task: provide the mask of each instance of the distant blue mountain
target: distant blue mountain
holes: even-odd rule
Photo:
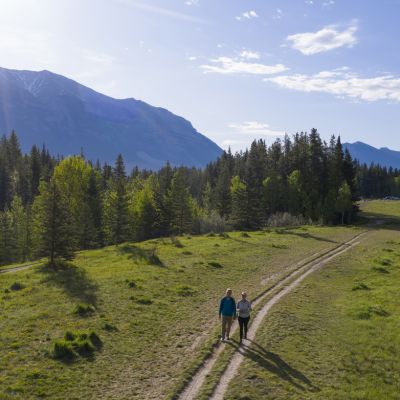
[[[113,162],[120,152],[128,165],[154,169],[160,168],[167,160],[173,165],[180,165],[202,167],[219,156],[223,152],[215,143],[194,129],[190,122],[162,108],[154,107],[134,98],[116,99],[106,96],[65,77],[46,71],[22,71],[0,68],[0,134],[7,134],[15,130],[25,151],[35,144],[41,146],[44,142],[51,152],[67,155],[80,153],[82,148],[88,159]]]
[[[385,147],[379,149],[369,145],[358,141],[354,143],[344,143],[343,147],[348,149],[352,157],[358,159],[362,163],[370,164],[372,163],[379,164],[382,166],[397,168],[400,168],[400,151],[391,150]]]

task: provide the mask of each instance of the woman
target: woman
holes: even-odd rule
[[[242,292],[242,299],[237,303],[238,317],[239,324],[240,330],[240,343],[242,343],[243,338],[247,339],[248,322],[249,322],[250,317],[250,313],[252,310],[251,304],[247,299],[247,294],[246,292]]]

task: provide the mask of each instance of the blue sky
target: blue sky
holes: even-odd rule
[[[0,19],[0,66],[17,69],[48,70],[65,75],[101,92],[117,98],[133,97],[170,110],[189,119],[198,130],[226,149],[229,145],[234,150],[244,149],[255,138],[263,138],[270,143],[285,132],[290,134],[316,127],[327,141],[331,134],[341,135],[344,142],[361,140],[378,147],[385,146],[400,150],[400,28],[398,21],[400,13],[400,0],[152,0],[2,0]]]

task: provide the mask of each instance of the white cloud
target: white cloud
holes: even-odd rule
[[[234,74],[246,74],[265,75],[269,75],[279,73],[288,70],[288,68],[282,64],[268,65],[257,63],[250,63],[232,58],[228,57],[218,57],[220,58],[210,60],[214,65],[201,65],[200,68],[206,73]]]
[[[227,125],[231,128],[243,134],[252,135],[278,136],[282,136],[285,135],[285,132],[277,130],[271,129],[268,124],[262,123],[255,121],[246,121],[241,123],[234,123]]]
[[[250,60],[253,59],[260,59],[260,54],[257,52],[256,52],[249,50],[244,50],[239,54],[242,58]]]
[[[350,98],[356,100],[369,101],[369,102],[381,100],[400,102],[400,77],[396,77],[389,75],[385,75],[369,78],[363,78],[356,74],[349,72],[347,67],[343,67],[332,71],[322,71],[313,75],[298,74],[290,75],[284,75],[263,79],[266,81],[275,83],[281,87],[304,92],[313,92],[330,93],[342,98]]]
[[[357,42],[357,39],[354,34],[357,30],[357,26],[354,24],[343,31],[338,31],[335,26],[328,26],[316,32],[312,32],[300,33],[288,36],[286,40],[292,43],[292,47],[298,50],[305,55],[311,55],[336,49],[344,46],[350,48],[354,46]]]
[[[198,5],[199,4],[199,0],[186,0],[185,3],[186,5],[190,6],[194,5]]]
[[[314,4],[314,1],[312,0],[306,0],[305,3],[310,6]]]
[[[235,18],[238,20],[249,19],[259,18],[257,17],[259,17],[256,11],[252,10],[250,11],[244,12]]]
[[[327,7],[332,6],[336,3],[335,2],[334,0],[326,0],[328,1],[324,1],[322,4],[323,7]]]
[[[188,59],[190,61],[196,61],[197,59],[197,57],[195,56],[189,56]]]
[[[273,15],[273,19],[278,20],[282,18],[283,17],[283,13],[282,9],[278,8],[277,7],[275,14]]]

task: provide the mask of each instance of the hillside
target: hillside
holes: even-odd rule
[[[81,252],[77,256],[74,267],[61,268],[55,271],[38,265],[28,270],[0,275],[0,299],[2,335],[0,350],[0,399],[66,398],[87,399],[167,399],[180,388],[218,339],[218,302],[228,286],[232,287],[236,298],[244,288],[252,299],[275,284],[301,261],[313,254],[333,248],[358,232],[353,228],[316,227],[244,233],[236,232],[227,235],[185,236],[172,240],[168,238]],[[85,332],[94,330],[102,341],[102,348],[93,354],[64,360],[53,358],[54,343],[63,338],[66,332]],[[94,312],[76,312],[78,304],[94,306]],[[158,258],[152,257],[154,248]]]
[[[348,149],[351,153],[352,157],[358,160],[362,163],[370,164],[372,163],[387,167],[400,168],[400,151],[396,151],[386,148],[376,148],[367,144],[358,141],[354,143],[344,143],[343,147]]]
[[[0,68],[0,133],[8,133],[15,130],[20,138],[23,150],[28,151],[33,144],[41,146],[44,142],[51,152],[65,155],[79,154],[82,148],[88,158],[94,160],[99,159],[103,162],[113,162],[118,154],[122,153],[128,166],[137,165],[142,168],[154,169],[159,168],[167,161],[174,165],[183,165],[200,167],[217,158],[223,152],[216,144],[195,130],[190,122],[162,108],[154,107],[134,98],[116,99],[106,96],[65,77],[46,71],[22,71]]]

